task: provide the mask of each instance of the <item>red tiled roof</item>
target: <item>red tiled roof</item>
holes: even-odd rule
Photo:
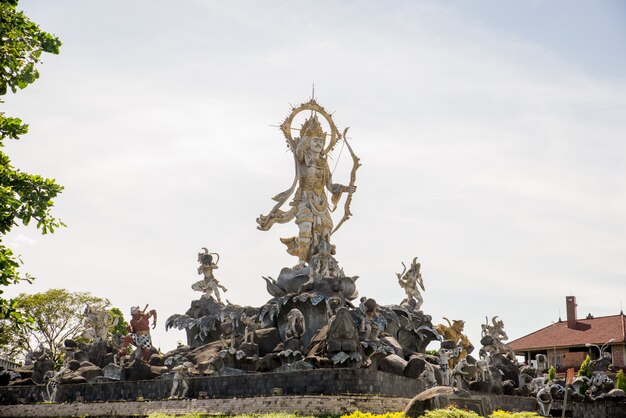
[[[576,326],[572,328],[568,328],[567,321],[558,322],[508,343],[508,345],[516,351],[521,351],[559,347],[583,346],[587,343],[602,345],[612,339],[617,343],[626,341],[626,316],[622,314],[618,315],[577,320]]]

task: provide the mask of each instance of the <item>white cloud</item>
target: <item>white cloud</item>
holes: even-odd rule
[[[10,248],[14,248],[19,249],[28,246],[33,246],[37,244],[37,240],[31,237],[21,234],[15,234],[17,235],[10,236],[7,242],[7,246]]]

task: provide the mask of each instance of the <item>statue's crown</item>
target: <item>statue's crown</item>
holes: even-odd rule
[[[314,115],[309,118],[305,120],[305,121],[301,127],[300,132],[300,137],[302,138],[306,136],[313,138],[319,138],[326,139],[326,134],[323,130],[321,125],[318,119],[317,115]]]

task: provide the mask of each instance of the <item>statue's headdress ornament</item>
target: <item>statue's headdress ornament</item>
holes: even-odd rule
[[[320,138],[325,139],[327,134],[324,132],[317,116],[317,114],[313,114],[310,118],[306,119],[301,127],[300,132],[300,137],[302,138],[306,136],[310,138]]]
[[[131,311],[131,315],[135,313],[136,312],[141,312],[141,310],[139,306],[132,306],[130,310]]]

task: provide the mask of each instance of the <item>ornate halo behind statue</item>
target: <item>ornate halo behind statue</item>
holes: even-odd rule
[[[336,144],[341,137],[331,115],[320,105],[312,98],[310,101],[292,109],[291,112],[280,126],[281,131],[282,131],[291,150],[295,152],[296,146],[296,142],[293,138],[292,133],[292,125],[295,118],[301,112],[309,110],[309,111],[314,112],[322,116],[327,122],[331,128],[329,145],[324,149],[323,153],[326,155],[333,150]]]

